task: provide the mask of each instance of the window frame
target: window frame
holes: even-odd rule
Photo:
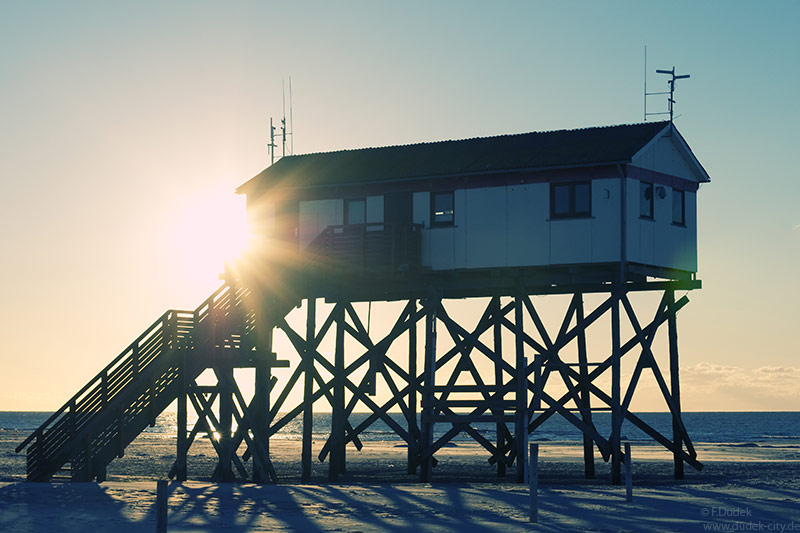
[[[455,225],[455,204],[454,191],[443,191],[431,192],[430,203],[430,227],[449,227]],[[451,206],[450,220],[436,220],[436,201],[437,197],[445,197],[450,196]]]
[[[676,226],[686,227],[686,191],[678,189],[672,188],[672,224]],[[677,221],[675,218],[675,207],[676,195],[680,197],[680,208],[681,220]]]
[[[367,203],[365,197],[359,197],[355,198],[348,198],[344,199],[343,225],[357,225],[366,224],[367,218]],[[350,221],[350,217],[351,209],[350,205],[357,202],[361,202],[363,205],[363,222],[355,223]]]
[[[592,180],[580,180],[582,181],[564,182],[550,182],[550,219],[558,220],[567,219],[572,219],[591,218],[593,205],[592,198]],[[567,188],[568,194],[568,208],[566,213],[556,213],[556,190],[560,188]],[[588,184],[588,210],[577,211],[577,188]]]
[[[639,194],[639,205],[640,209],[639,214],[639,219],[654,220],[655,211],[654,213],[655,204],[654,200],[655,194],[655,184],[651,182],[640,181]],[[642,202],[649,202],[649,214],[643,212],[643,206],[648,205]],[[649,199],[647,196],[646,190],[649,190]]]

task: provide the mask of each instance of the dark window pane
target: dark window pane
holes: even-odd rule
[[[553,211],[553,216],[566,216],[570,214],[570,185],[553,185],[553,197],[552,201]]]
[[[454,197],[453,192],[447,192],[445,193],[433,193],[433,224],[440,225],[452,224],[454,221]]]
[[[683,191],[673,189],[672,200],[673,223],[681,225],[685,225],[685,192]]]
[[[653,184],[651,183],[640,182],[640,216],[646,218],[653,218]]]
[[[575,202],[574,211],[575,215],[591,215],[591,187],[590,183],[579,183],[574,185]]]
[[[362,224],[366,223],[366,201],[363,199],[355,199],[345,200],[345,224]]]

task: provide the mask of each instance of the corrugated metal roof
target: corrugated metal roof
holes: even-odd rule
[[[298,155],[284,157],[240,187],[239,192],[244,192],[252,186],[289,181],[293,187],[307,187],[446,176],[489,173],[527,169],[561,168],[614,163],[627,161],[667,126],[669,122],[650,122],[648,123],[517,134],[488,137]]]

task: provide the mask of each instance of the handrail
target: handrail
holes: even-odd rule
[[[166,311],[157,319],[113,360],[96,375],[91,379],[58,410],[54,413],[18,446],[15,450],[18,453],[29,445],[33,439],[42,434],[50,425],[68,412],[70,408],[74,408],[85,393],[94,387],[101,386],[104,378],[108,379],[110,373],[127,357],[133,362],[133,355],[138,359],[142,356],[139,352],[140,344],[158,332],[159,328],[172,316],[178,317],[181,313],[192,316],[193,323],[199,312],[205,306],[213,307],[214,301],[229,285],[223,284],[209,297],[200,304],[195,311],[170,309]],[[191,330],[195,323],[189,329]]]
[[[149,396],[150,403],[176,378],[175,368],[161,376],[159,368],[169,361],[163,358],[181,348],[190,349],[208,341],[197,337],[199,325],[210,325],[211,341],[234,345],[243,341],[249,330],[252,314],[245,310],[249,289],[226,281],[193,311],[171,309],[165,312],[104,368],[16,448],[17,453],[28,447],[28,479],[47,479],[75,446],[87,438],[101,438],[96,444],[103,448],[111,442],[107,440],[109,434],[103,417],[112,405],[120,417],[131,409],[141,414],[145,404],[140,401],[141,392]],[[242,320],[234,322],[243,326],[244,330],[230,329],[223,326],[243,310]],[[222,325],[224,333],[218,339],[214,332]],[[113,424],[122,424],[121,419]]]
[[[108,376],[109,372],[115,368],[119,362],[123,360],[126,356],[130,357],[132,351],[136,350],[141,342],[146,339],[153,333],[173,314],[184,313],[191,313],[191,311],[177,310],[168,310],[163,314],[128,346],[110,363],[93,378],[88,381],[79,391],[58,410],[51,415],[43,424],[14,450],[18,453],[28,445],[38,433],[44,430],[53,422],[66,412],[70,407],[75,405],[85,392],[98,382],[102,383],[103,376]]]
[[[306,246],[304,264],[308,266],[319,265],[336,266],[337,262],[351,263],[356,259],[360,267],[369,270],[375,267],[380,268],[380,259],[385,259],[393,272],[401,262],[400,258],[410,261],[418,262],[422,251],[413,249],[420,247],[409,240],[413,234],[418,234],[425,227],[421,224],[397,224],[378,222],[375,223],[328,225]],[[379,243],[383,244],[387,249],[377,252],[374,246]]]

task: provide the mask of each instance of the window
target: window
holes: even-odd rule
[[[344,225],[359,224],[366,224],[366,201],[363,197],[358,199],[346,199],[344,202]]]
[[[640,218],[653,219],[654,217],[654,188],[652,183],[640,182]]]
[[[431,207],[432,205],[431,222],[431,226],[449,226],[454,224],[454,194],[451,190],[450,192],[436,192],[432,194]]]
[[[685,191],[673,189],[672,194],[672,219],[674,225],[686,226],[685,205]]]
[[[551,184],[551,218],[572,218],[587,217],[591,216],[591,181],[582,182]]]

